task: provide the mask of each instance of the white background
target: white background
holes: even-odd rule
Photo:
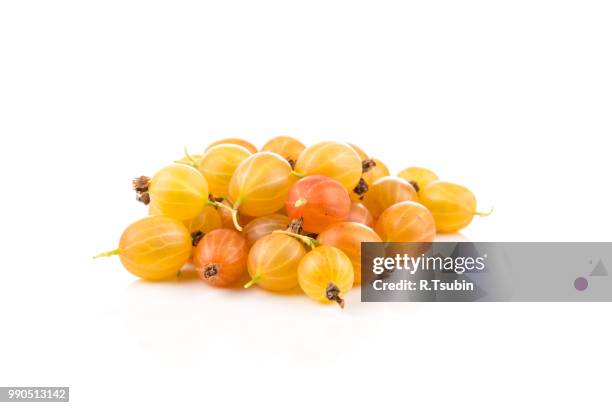
[[[72,406],[107,406],[121,402],[127,406],[349,406],[358,403],[399,406],[610,406],[610,304],[360,304],[357,289],[349,295],[346,310],[314,303],[303,296],[217,290],[200,283],[150,284],[137,281],[114,259],[91,261],[92,254],[115,247],[123,227],[146,213],[129,188],[131,178],[157,169],[181,156],[184,144],[195,152],[219,137],[245,137],[260,146],[270,137],[289,133],[307,143],[328,139],[354,142],[389,165],[394,173],[409,165],[426,165],[443,178],[468,185],[479,197],[481,209],[497,208],[492,217],[476,220],[463,234],[470,240],[547,241],[610,241],[612,188],[609,141],[612,134],[612,9],[609,1],[286,1],[4,1],[0,3],[0,158],[1,172],[0,385],[70,386]]]

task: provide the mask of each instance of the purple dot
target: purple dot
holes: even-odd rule
[[[587,289],[588,285],[588,281],[587,279],[583,277],[578,277],[574,282],[574,287],[579,291],[583,291]]]

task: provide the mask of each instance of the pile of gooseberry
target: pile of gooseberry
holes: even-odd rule
[[[394,176],[380,159],[369,156],[356,145],[329,141],[306,146],[291,136],[278,136],[269,141],[260,149],[243,139],[223,139],[209,145],[201,155],[190,154],[164,167],[151,177],[142,176],[132,180],[138,201],[148,206],[148,216],[129,225],[122,234],[117,249],[101,253],[96,257],[118,255],[125,269],[145,280],[173,279],[187,265],[192,265],[201,280],[212,286],[249,288],[254,285],[270,291],[288,291],[298,287],[310,298],[325,303],[335,302],[344,308],[344,295],[361,281],[361,242],[433,242],[437,232],[452,234],[467,226],[478,213],[475,197],[470,190],[460,185],[440,180],[433,171],[419,167],[407,167]]]

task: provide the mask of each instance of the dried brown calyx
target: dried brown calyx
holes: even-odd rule
[[[216,197],[211,194],[209,194],[209,200],[213,202],[223,202],[223,198],[219,197]]]
[[[333,283],[329,283],[326,288],[326,297],[328,300],[337,302],[341,308],[344,308],[344,301],[340,296],[340,289]]]
[[[376,163],[374,160],[368,159],[363,161],[362,162],[362,172],[365,173],[369,171],[374,167],[376,167]]]
[[[408,182],[413,186],[416,192],[419,192],[420,189],[417,182],[413,181]]]
[[[293,171],[295,169],[296,161],[292,159],[288,158],[286,158],[287,161],[290,165]]]
[[[304,221],[303,217],[302,217],[295,219],[290,222],[287,227],[287,231],[288,231],[295,234],[302,234]]]
[[[192,242],[192,246],[197,246],[198,244],[205,235],[205,234],[203,231],[199,230],[197,231],[196,231],[191,234]]]
[[[363,199],[363,195],[369,190],[369,188],[367,183],[362,177],[357,185],[353,190],[360,198],[361,199]]]
[[[150,202],[150,196],[148,190],[149,188],[150,178],[146,176],[141,176],[132,180],[132,186],[137,195],[137,201],[141,202],[147,206]]]
[[[202,274],[205,279],[215,279],[219,272],[219,266],[216,264],[208,264],[204,269]]]

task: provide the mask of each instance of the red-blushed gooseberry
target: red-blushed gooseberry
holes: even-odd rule
[[[301,260],[298,266],[298,283],[306,295],[314,300],[325,303],[336,302],[342,307],[344,307],[344,295],[352,288],[354,281],[354,275],[352,263],[348,256],[338,249],[330,246],[321,245],[315,248],[304,256]]]
[[[363,203],[369,210],[373,217],[378,218],[383,211],[392,205],[404,201],[416,201],[418,197],[416,191],[412,185],[406,181],[398,177],[390,176],[386,176],[371,184],[369,190],[365,196]]]
[[[282,208],[287,197],[292,169],[288,162],[276,153],[266,152],[259,152],[249,157],[238,166],[231,179],[229,187],[229,199],[233,204],[234,210],[238,210],[242,214],[255,217],[272,214]],[[238,230],[242,228],[237,225]]]
[[[430,183],[438,180],[438,176],[432,171],[428,169],[421,167],[407,167],[398,173],[398,177],[399,177],[409,182],[414,186],[416,191],[419,192],[423,189]]]
[[[232,144],[241,146],[246,148],[250,152],[254,154],[259,150],[251,143],[243,139],[237,138],[224,138],[226,139],[221,139],[214,142],[208,145],[205,150],[206,151],[217,145],[224,144]]]
[[[279,136],[271,139],[262,147],[261,151],[269,151],[278,154],[286,159],[290,164],[292,168],[294,167],[298,157],[305,148],[305,145],[295,138],[288,136]]]
[[[212,147],[206,151],[201,160],[199,166],[199,170],[208,182],[209,190],[212,195],[216,197],[228,198],[228,188],[232,175],[241,162],[247,158],[252,154],[246,148],[239,145],[229,144],[220,144]]]
[[[289,218],[294,219],[303,218],[304,223],[303,225],[304,229],[310,232],[318,233],[333,223],[344,221],[350,212],[351,201],[345,188],[337,181],[329,177],[323,176],[308,176],[297,181],[291,189],[287,198],[286,207]]]
[[[228,229],[216,229],[205,235],[200,241],[193,252],[193,263],[199,277],[206,282],[215,286],[228,286],[233,284],[245,276],[248,251],[246,241],[242,235],[236,231]]]
[[[491,213],[477,212],[477,204],[475,196],[470,190],[463,186],[445,181],[433,181],[425,186],[421,191],[419,195],[419,201],[430,210],[435,220],[437,231],[444,233],[451,233],[456,232],[469,225],[475,215],[486,216]]]
[[[349,214],[345,220],[351,222],[356,222],[367,226],[373,228],[375,224],[375,220],[365,205],[361,203],[355,202],[351,202],[351,208]]]
[[[357,284],[361,283],[361,242],[383,242],[374,230],[362,224],[351,222],[342,222],[333,225],[322,232],[318,235],[317,240],[320,244],[334,247],[339,249],[347,255],[352,263],[354,274],[354,283]],[[380,256],[384,256],[384,249],[380,246],[381,252]]]
[[[272,214],[256,218],[249,222],[243,229],[242,233],[246,240],[249,247],[255,244],[256,241],[276,230],[283,230],[287,228],[290,222],[289,218],[285,215],[279,214]]]
[[[322,175],[332,178],[336,180],[349,191],[356,187],[361,178],[362,170],[362,164],[357,152],[347,144],[334,142],[321,142],[306,148],[300,155],[296,163],[295,169],[296,173],[303,175]]]
[[[306,250],[301,242],[287,235],[281,234],[269,234],[259,239],[250,250],[248,258],[248,272],[252,279],[244,286],[247,288],[255,284],[267,290],[274,291],[285,291],[293,288],[298,285],[297,271],[300,261],[306,254]]]
[[[134,186],[137,192],[145,194],[150,198],[150,200],[160,213],[169,217],[181,220],[188,220],[194,218],[202,211],[208,200],[208,185],[206,179],[195,168],[182,164],[172,164],[163,168],[156,173],[150,181],[144,176],[134,181]],[[137,185],[140,181],[143,185]]]
[[[175,277],[181,268],[190,257],[192,249],[192,239],[187,229],[180,221],[164,216],[159,215],[145,218],[135,222],[127,227],[121,236],[118,249],[99,254],[96,258],[104,256],[119,255],[121,263],[130,272],[139,277],[150,280],[160,280]]]
[[[434,219],[429,210],[424,206],[416,202],[410,201],[404,201],[391,206],[384,211],[379,218],[376,224],[375,230],[384,242],[432,242],[435,238],[436,229]]]

